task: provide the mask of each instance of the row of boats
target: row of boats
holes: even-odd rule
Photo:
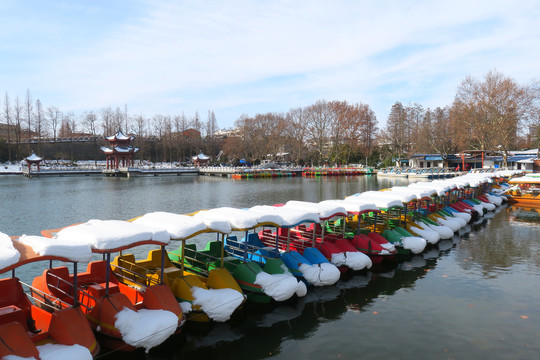
[[[460,172],[454,171],[453,169],[436,167],[430,168],[412,168],[391,167],[387,168],[384,168],[378,171],[377,176],[382,177],[395,177],[408,178],[431,179],[447,178],[460,175]]]
[[[419,253],[460,231],[470,222],[493,210],[507,200],[501,193],[509,187],[504,183],[515,171],[484,174],[476,174],[351,195],[344,199],[317,202],[289,201],[285,204],[259,205],[248,209],[218,208],[185,215],[161,212],[150,213],[128,221],[108,220],[93,220],[59,229],[44,230],[40,236],[10,236],[0,233],[0,273],[11,272],[11,276],[0,280],[0,358],[58,358],[59,354],[74,359],[90,359],[98,354],[101,346],[117,350],[151,349],[182,330],[185,322],[225,322],[241,310],[246,301],[264,303],[285,301],[306,295],[308,287],[333,286],[344,273],[362,271],[378,263],[395,261],[401,257]],[[36,261],[49,261],[49,266],[28,285],[16,278],[16,268]],[[151,248],[146,257],[138,259],[131,249],[136,247]],[[79,271],[79,263],[87,263],[85,271]],[[54,266],[53,260],[62,262],[61,266]],[[178,249],[166,251],[171,244]]]

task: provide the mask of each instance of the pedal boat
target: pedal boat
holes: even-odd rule
[[[317,203],[301,201],[289,201],[283,206],[286,208],[305,210],[311,210],[317,212],[320,222],[310,224],[308,228],[304,225],[300,225],[290,230],[295,235],[293,243],[299,242],[299,246],[305,246],[311,244],[317,248],[330,262],[338,267],[342,273],[348,271],[357,271],[371,268],[372,264],[370,257],[360,251],[351,243],[343,237],[336,234],[326,234],[326,222],[336,218],[344,219],[348,214],[347,208],[341,203],[328,201]]]
[[[380,263],[385,260],[388,261],[394,260],[397,253],[395,246],[379,234],[375,232],[378,216],[381,211],[375,204],[366,202],[359,202],[340,200],[326,200],[319,204],[334,204],[344,207],[347,212],[347,216],[335,221],[327,221],[325,228],[328,234],[327,237],[329,240],[337,243],[346,241],[350,243],[354,248],[368,256],[374,264]],[[323,232],[322,227],[317,226],[316,230],[318,234]],[[372,220],[366,223],[366,219]]]
[[[289,230],[299,225],[313,223],[321,221],[316,211],[288,208],[278,205],[275,206],[256,206],[249,209],[251,211],[266,215],[276,215],[281,219],[275,232],[268,228],[263,228],[258,234],[259,240],[264,244],[266,248],[274,248],[291,273],[297,277],[306,281],[308,285],[319,286],[333,285],[339,280],[340,272],[338,268],[333,264],[309,241],[309,246],[300,246],[299,243],[294,243],[293,235]]]
[[[195,244],[187,244],[184,248],[169,252],[169,257],[176,266],[198,275],[205,277],[213,270],[223,268],[229,271],[242,289],[249,301],[260,303],[268,303],[274,301],[285,301],[297,294],[303,295],[298,282],[292,275],[276,269],[270,265],[263,268],[256,263],[232,256],[224,248],[225,235],[237,231],[245,232],[259,224],[259,220],[255,214],[239,209],[225,207],[197,212],[194,217],[209,223],[214,222],[225,223],[227,227],[216,233],[216,240],[208,241],[204,249],[198,250]]]
[[[91,256],[90,246],[71,246],[67,244],[52,243],[48,239],[36,236],[24,236],[11,238],[0,232],[0,273],[12,272],[11,277],[0,279],[0,338],[0,359],[9,357],[39,359],[46,351],[48,358],[55,357],[56,352],[73,358],[90,359],[98,355],[100,347],[85,316],[78,303],[64,303],[65,307],[50,308],[43,303],[37,295],[37,290],[19,280],[15,275],[16,268],[33,262],[49,260],[50,264],[54,261],[73,262],[75,269],[78,261],[88,261]],[[50,297],[52,303],[58,303],[62,301],[59,297]],[[77,288],[71,288],[71,294],[77,293]],[[23,285],[31,291],[25,293]]]
[[[146,286],[163,282],[170,288],[182,307],[188,321],[206,323],[211,321],[222,322],[227,321],[242,305],[245,301],[245,297],[239,285],[226,268],[216,268],[211,270],[207,277],[196,275],[175,266],[161,249],[149,251],[147,258],[142,260],[136,260],[134,254],[123,254],[116,257],[113,262],[113,270],[125,284],[132,286]],[[185,250],[186,241],[200,234],[219,231],[221,227],[217,224],[210,222],[208,226],[204,221],[191,216],[162,212],[155,212],[130,220],[134,223],[159,228],[168,232],[172,240],[181,242],[182,254]],[[165,262],[162,270],[161,261]]]
[[[101,344],[115,350],[131,351],[139,347],[149,349],[160,344],[172,335],[180,332],[185,321],[185,317],[171,290],[163,283],[136,288],[123,284],[111,270],[111,253],[118,252],[142,245],[159,245],[163,251],[166,245],[170,243],[170,237],[166,232],[124,221],[110,220],[91,220],[85,223],[69,226],[63,229],[41,231],[44,236],[75,243],[84,243],[90,245],[93,253],[102,255],[104,260],[92,261],[88,264],[86,272],[81,272],[75,275],[70,273],[67,267],[63,266],[45,270],[42,275],[34,279],[33,286],[44,294],[43,303],[52,302],[51,297],[59,297],[68,303],[75,301],[80,304],[91,326],[98,336]],[[69,295],[73,287],[78,287],[78,298],[74,299]]]

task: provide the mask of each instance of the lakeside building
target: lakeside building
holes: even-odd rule
[[[475,150],[467,150],[459,154],[449,154],[444,160],[440,154],[415,154],[410,156],[408,160],[408,166],[418,168],[429,168],[433,167],[444,168],[456,168],[468,170],[478,168],[504,168],[504,160],[500,152]],[[508,169],[515,170],[534,171],[536,166],[540,165],[540,161],[537,156],[539,150],[535,149],[519,151],[508,151],[509,155],[507,158],[507,163]],[[535,160],[539,164],[535,165]]]

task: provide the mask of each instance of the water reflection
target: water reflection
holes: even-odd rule
[[[540,266],[540,237],[538,225],[535,221],[525,223],[531,226],[515,226],[523,221],[523,213],[530,214],[527,210],[511,207],[495,213],[492,218],[485,220],[475,227],[476,233],[471,234],[460,244],[460,248],[467,251],[461,253],[460,263],[463,268],[469,270],[479,267],[484,277],[495,277],[502,272],[508,271],[518,264],[524,264]]]
[[[265,306],[246,304],[244,311],[227,323],[198,328],[188,326],[183,333],[146,354],[142,351],[104,354],[103,359],[181,359],[204,358],[237,359],[295,358],[300,359],[356,358],[379,359],[384,357],[425,359],[442,358],[486,358],[495,359],[518,358],[537,358],[540,353],[537,319],[540,315],[540,300],[533,288],[540,275],[540,237],[537,211],[507,207],[499,210],[460,231],[451,240],[441,241],[421,254],[400,259],[394,262],[377,264],[369,271],[348,274],[333,287],[309,289],[306,297],[293,301]],[[0,195],[9,199],[0,210],[0,230],[12,234],[54,227],[92,218],[111,218],[126,219],[151,211],[189,212],[197,209],[224,206],[239,207],[282,202],[292,199],[315,201],[331,198],[342,198],[356,192],[409,183],[402,179],[386,179],[379,181],[374,177],[331,179],[320,178],[312,179],[291,178],[264,181],[232,181],[226,178],[193,178],[162,177],[145,179],[66,178],[30,180],[0,178]],[[30,267],[20,271],[29,276],[42,272]]]

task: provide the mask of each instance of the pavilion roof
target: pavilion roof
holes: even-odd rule
[[[38,156],[34,153],[32,153],[32,154],[24,159],[27,161],[34,162],[38,162],[43,160],[43,158]]]
[[[123,134],[121,130],[120,129],[117,133],[111,136],[105,137],[106,140],[110,142],[119,141],[130,141],[134,140],[134,137]]]

